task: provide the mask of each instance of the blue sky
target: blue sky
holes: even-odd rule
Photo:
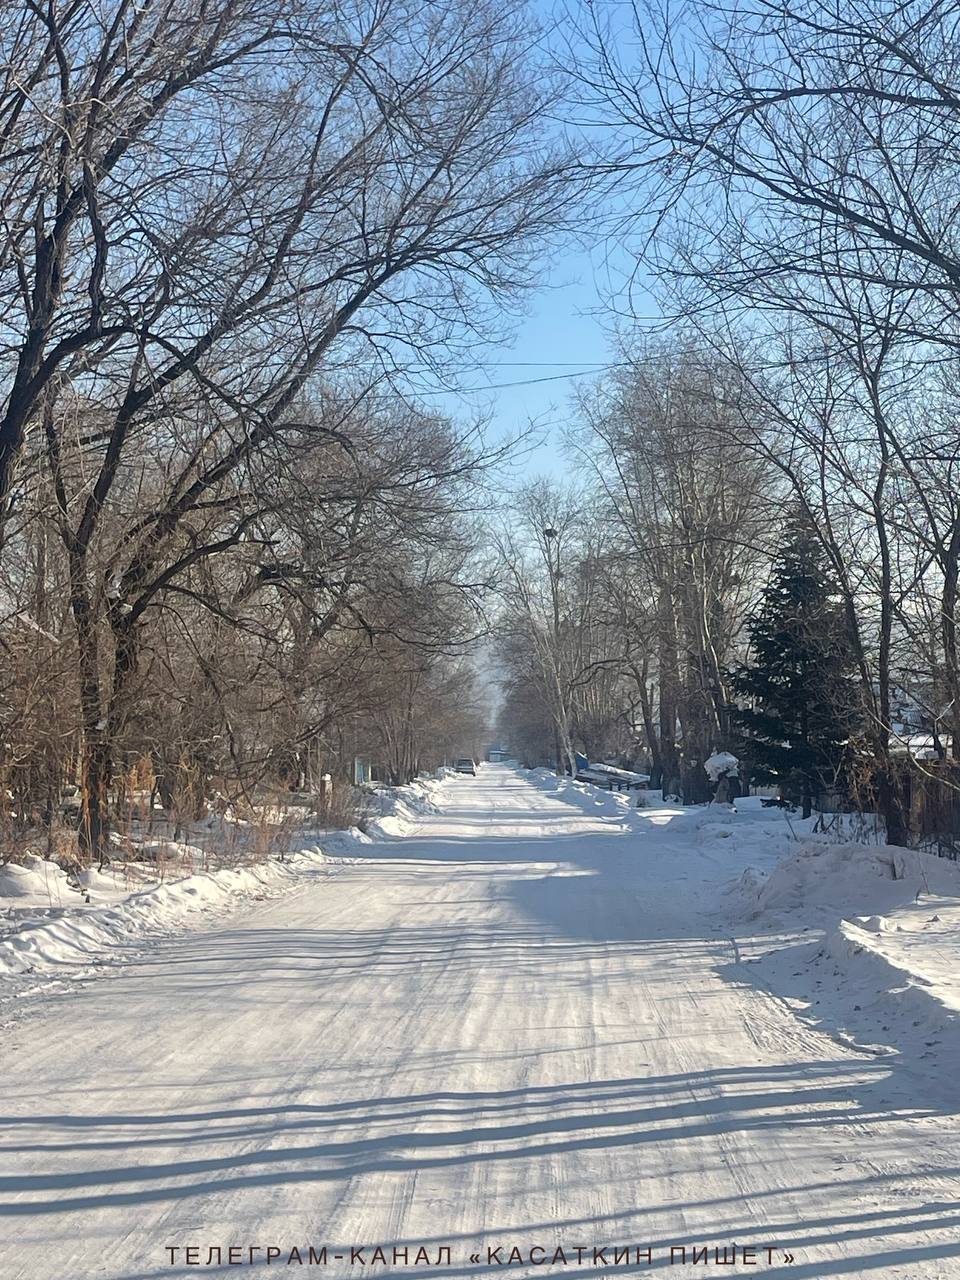
[[[546,440],[526,458],[526,469],[532,474],[561,472],[564,466],[558,450],[559,430],[571,420],[571,395],[576,386],[596,373],[588,365],[601,366],[610,360],[611,344],[607,317],[600,314],[603,302],[600,274],[588,253],[573,250],[545,276],[544,285],[529,299],[529,314],[520,319],[513,343],[491,351],[487,376],[491,382],[526,384],[497,389],[492,399],[495,433],[512,434],[532,421],[543,427]]]
[[[567,467],[560,451],[560,431],[574,420],[570,397],[578,384],[588,381],[615,357],[613,324],[608,302],[612,291],[621,291],[626,255],[620,254],[616,275],[605,260],[607,246],[600,244],[591,252],[573,247],[561,258],[542,266],[542,284],[528,296],[524,315],[510,324],[505,320],[505,342],[485,349],[480,370],[464,374],[461,384],[470,390],[436,397],[436,403],[452,416],[471,416],[479,410],[490,413],[492,437],[512,436],[533,422],[544,441],[524,455],[518,466],[527,474],[561,476]],[[633,289],[632,305],[645,316],[653,315],[654,304],[646,293]]]
[[[430,403],[452,417],[473,418],[479,411],[490,415],[492,437],[512,436],[534,422],[544,441],[518,461],[518,474],[562,476],[567,469],[560,448],[560,433],[573,421],[572,392],[615,358],[615,335],[610,303],[619,299],[622,308],[628,276],[636,267],[635,259],[616,243],[603,241],[598,231],[598,243],[589,247],[571,244],[566,250],[545,255],[540,267],[541,283],[526,299],[524,313],[518,318],[504,317],[504,341],[487,347],[478,358],[478,370],[464,371],[457,384],[468,389],[462,394],[446,393],[430,396]],[[565,14],[562,0],[529,0],[551,42],[557,35],[564,47],[572,31],[569,9]],[[659,309],[635,278],[630,285],[630,307],[637,317],[654,318]],[[615,14],[627,37],[630,10],[625,15]]]

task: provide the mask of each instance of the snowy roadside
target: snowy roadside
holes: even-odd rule
[[[402,786],[379,788],[370,799],[373,815],[368,815],[364,826],[368,836],[374,838],[395,838],[413,834],[419,827],[423,816],[438,813],[450,776],[457,776],[450,770],[440,770],[437,778],[423,778]]]
[[[951,1059],[960,1053],[960,864],[922,852],[849,840],[838,842],[835,835],[814,832],[815,818],[806,820],[763,805],[759,797],[740,798],[733,807],[664,805],[656,792],[645,793],[640,809],[634,797],[601,791],[539,770],[538,782],[584,810],[618,818],[628,829],[658,828],[671,845],[670,859],[694,860],[694,878],[684,878],[684,891],[714,924],[725,922],[737,942],[736,978],[748,976],[789,1004],[799,1016],[853,1049],[879,1056],[899,1054],[918,1065]]]
[[[238,904],[283,893],[296,885],[307,870],[315,869],[327,860],[317,847],[248,866],[183,876],[164,883],[151,883],[147,869],[133,865],[80,872],[80,888],[74,888],[58,865],[33,858],[26,867],[7,864],[0,872],[0,999],[19,998],[52,984],[37,980],[42,975],[69,982],[84,978],[113,963],[134,944],[177,933],[232,910]]]
[[[749,866],[728,888],[726,896],[742,962],[750,966],[751,977],[787,1001],[800,1016],[854,1049],[876,1055],[899,1054],[920,1064],[960,1052],[960,867],[954,862],[917,851],[855,842],[835,843],[825,836],[804,835],[772,870]],[[748,837],[738,850],[741,862],[751,851]]]
[[[636,869],[645,889],[702,916],[705,927],[736,939],[729,967],[733,981],[749,980],[777,995],[800,1017],[855,1049],[924,1061],[960,1050],[960,866],[918,852],[837,840],[753,798],[738,801],[736,807],[664,805],[657,792],[617,794],[537,769],[524,777],[614,831],[644,834]],[[163,878],[149,861],[119,862],[101,872],[87,870],[72,882],[56,864],[34,857],[0,867],[0,1005],[49,987],[63,988],[119,962],[152,940],[203,927],[249,903],[291,892],[373,841],[416,835],[426,817],[442,811],[448,779],[443,777],[376,791],[368,797],[365,831],[295,833],[293,852],[240,866]]]
[[[544,768],[518,770],[523,777],[538,787],[579,808],[592,817],[618,819],[625,827],[636,827],[638,816],[638,795],[636,791],[616,792],[600,788],[590,783],[580,783],[569,777],[559,777],[554,771]],[[642,801],[648,793],[641,793]]]
[[[850,840],[814,831],[815,822],[763,806],[759,797],[740,798],[734,807],[664,805],[656,792],[644,793],[639,809],[635,796],[608,792],[536,769],[524,776],[584,811],[633,831],[655,830],[659,843],[648,848],[641,870],[646,884],[665,880],[670,866],[689,909],[701,909],[705,925],[736,940],[728,966],[733,981],[748,980],[776,995],[804,1020],[851,1048],[875,1056],[896,1055],[923,1067],[960,1054],[960,864],[916,851]]]
[[[308,877],[328,873],[329,865],[350,860],[349,854],[360,845],[413,831],[423,813],[436,812],[446,779],[424,779],[403,787],[381,789],[373,794],[366,832],[359,830],[321,832],[304,830],[293,834],[291,851],[241,865],[193,873],[185,870],[201,860],[201,851],[186,844],[144,841],[143,846],[163,843],[179,869],[160,875],[156,862],[123,859],[100,870],[88,868],[71,877],[55,862],[28,853],[17,863],[0,864],[0,1004],[84,978],[118,962],[136,946],[202,926],[250,902],[272,898],[299,888]]]

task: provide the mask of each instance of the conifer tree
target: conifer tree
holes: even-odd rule
[[[815,796],[842,780],[849,753],[848,743],[860,720],[857,687],[851,673],[853,662],[847,625],[820,541],[809,519],[799,510],[791,516],[756,613],[747,622],[752,662],[733,673],[733,690],[749,705],[734,711],[733,722],[739,745],[757,780],[779,782],[782,796],[802,802],[804,818],[810,816]]]

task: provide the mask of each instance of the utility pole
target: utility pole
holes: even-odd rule
[[[560,700],[562,693],[560,686],[559,659],[560,617],[559,585],[560,571],[560,536],[557,530],[551,527],[544,527],[543,533],[551,595],[553,616],[552,657],[555,681],[557,686],[558,715],[560,711]],[[555,758],[558,775],[567,771],[561,761],[561,750],[559,724],[555,715],[554,720]],[[556,553],[556,564],[554,564],[554,548]]]

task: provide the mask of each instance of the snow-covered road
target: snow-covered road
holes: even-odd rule
[[[311,1275],[584,1276],[652,1270],[646,1262],[605,1267],[591,1250],[651,1249],[654,1266],[693,1276],[715,1271],[714,1247],[738,1247],[735,1271],[787,1277],[960,1277],[960,1138],[947,1091],[892,1059],[860,1054],[811,1029],[756,981],[713,906],[713,888],[731,874],[722,857],[693,842],[683,815],[651,810],[628,824],[605,803],[593,812],[504,767],[484,766],[478,777],[451,781],[446,806],[407,838],[363,847],[370,855],[313,873],[300,891],[238,911],[227,924],[155,944],[117,972],[47,1001],[5,1034],[0,1175],[2,1280],[110,1280],[236,1272],[281,1275],[294,1248]],[[378,1262],[376,1246],[408,1248],[409,1265]],[[327,1250],[327,1265],[309,1265],[309,1247]]]

